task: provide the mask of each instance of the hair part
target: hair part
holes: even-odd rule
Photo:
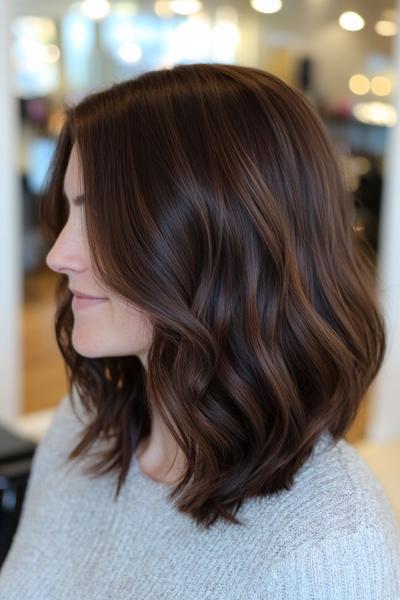
[[[81,457],[103,435],[111,442],[89,472],[99,475],[113,470],[118,473],[117,497],[138,444],[151,433],[151,409],[155,408],[188,461],[186,473],[169,495],[178,510],[190,514],[198,524],[208,528],[219,518],[242,525],[236,514],[246,497],[267,496],[290,486],[321,434],[328,430],[336,440],[347,434],[366,391],[381,366],[385,350],[385,325],[375,298],[376,275],[371,249],[362,232],[356,231],[354,199],[346,185],[336,153],[322,123],[306,97],[273,75],[256,68],[219,64],[190,64],[149,72],[87,96],[75,106],[69,105],[39,209],[40,223],[49,243],[53,244],[68,218],[62,183],[73,143],[77,144],[83,176],[88,240],[93,267],[107,287],[148,315],[154,331],[146,372],[137,356],[89,358],[77,354],[71,343],[73,317],[67,279],[62,275],[57,290],[56,339],[65,362],[70,396],[75,387],[83,405],[93,415],[68,459]]]

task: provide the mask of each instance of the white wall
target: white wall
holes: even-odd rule
[[[374,395],[367,435],[368,439],[378,441],[390,440],[396,437],[400,438],[400,121],[400,94],[397,90],[396,103],[398,118],[397,125],[391,129],[387,151],[386,168],[380,227],[380,246],[378,260],[380,279],[379,283],[381,304],[386,318],[388,331],[388,347],[385,361],[374,383]],[[400,74],[400,36],[396,36],[396,41],[394,46],[397,74]],[[398,9],[400,12],[400,0],[397,0]]]
[[[21,203],[17,188],[16,167],[17,116],[15,101],[12,96],[10,81],[9,49],[10,45],[9,38],[10,4],[9,0],[3,0],[0,4],[0,169],[0,422],[12,422],[15,416],[19,414],[22,402],[22,391],[21,328],[20,324],[22,291],[22,263],[21,259],[22,247]]]

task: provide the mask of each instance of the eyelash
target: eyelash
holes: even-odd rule
[[[74,206],[83,206],[84,202],[84,199],[82,197],[78,197],[78,199],[77,197],[73,203]]]
[[[72,205],[72,207],[80,207],[84,205],[84,198],[80,197],[76,198],[72,203],[71,205],[70,204],[67,197],[63,194],[63,199],[65,204],[65,208],[68,216],[70,213],[70,207]]]

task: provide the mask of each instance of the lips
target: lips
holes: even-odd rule
[[[88,307],[93,307],[108,301],[107,300],[106,298],[83,297],[82,296],[74,295],[73,297],[72,304],[72,308],[74,309],[78,309]]]
[[[78,290],[70,289],[74,296],[78,298],[86,298],[98,300],[101,299],[106,299],[102,297],[93,296],[95,295],[86,294]]]
[[[72,309],[76,310],[79,309],[93,307],[99,304],[105,303],[108,299],[103,297],[98,297],[93,295],[87,294],[79,290],[75,289],[69,288],[73,295],[72,302]]]

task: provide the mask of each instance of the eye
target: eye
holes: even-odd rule
[[[73,205],[78,206],[82,206],[84,203],[84,196],[85,195],[81,194],[77,196],[76,196],[72,202]]]
[[[62,210],[62,217],[63,227],[73,216],[75,212],[75,216],[82,215],[85,221],[85,216],[79,208],[84,206],[84,195],[80,194],[74,197],[70,203],[69,199],[63,190],[62,192],[62,204],[61,202]],[[75,210],[74,212],[74,207],[79,207]]]
[[[70,203],[67,196],[63,190],[62,195],[66,210],[69,212],[70,204],[74,206],[82,206],[84,203],[84,194],[79,194],[73,198],[72,202]]]

